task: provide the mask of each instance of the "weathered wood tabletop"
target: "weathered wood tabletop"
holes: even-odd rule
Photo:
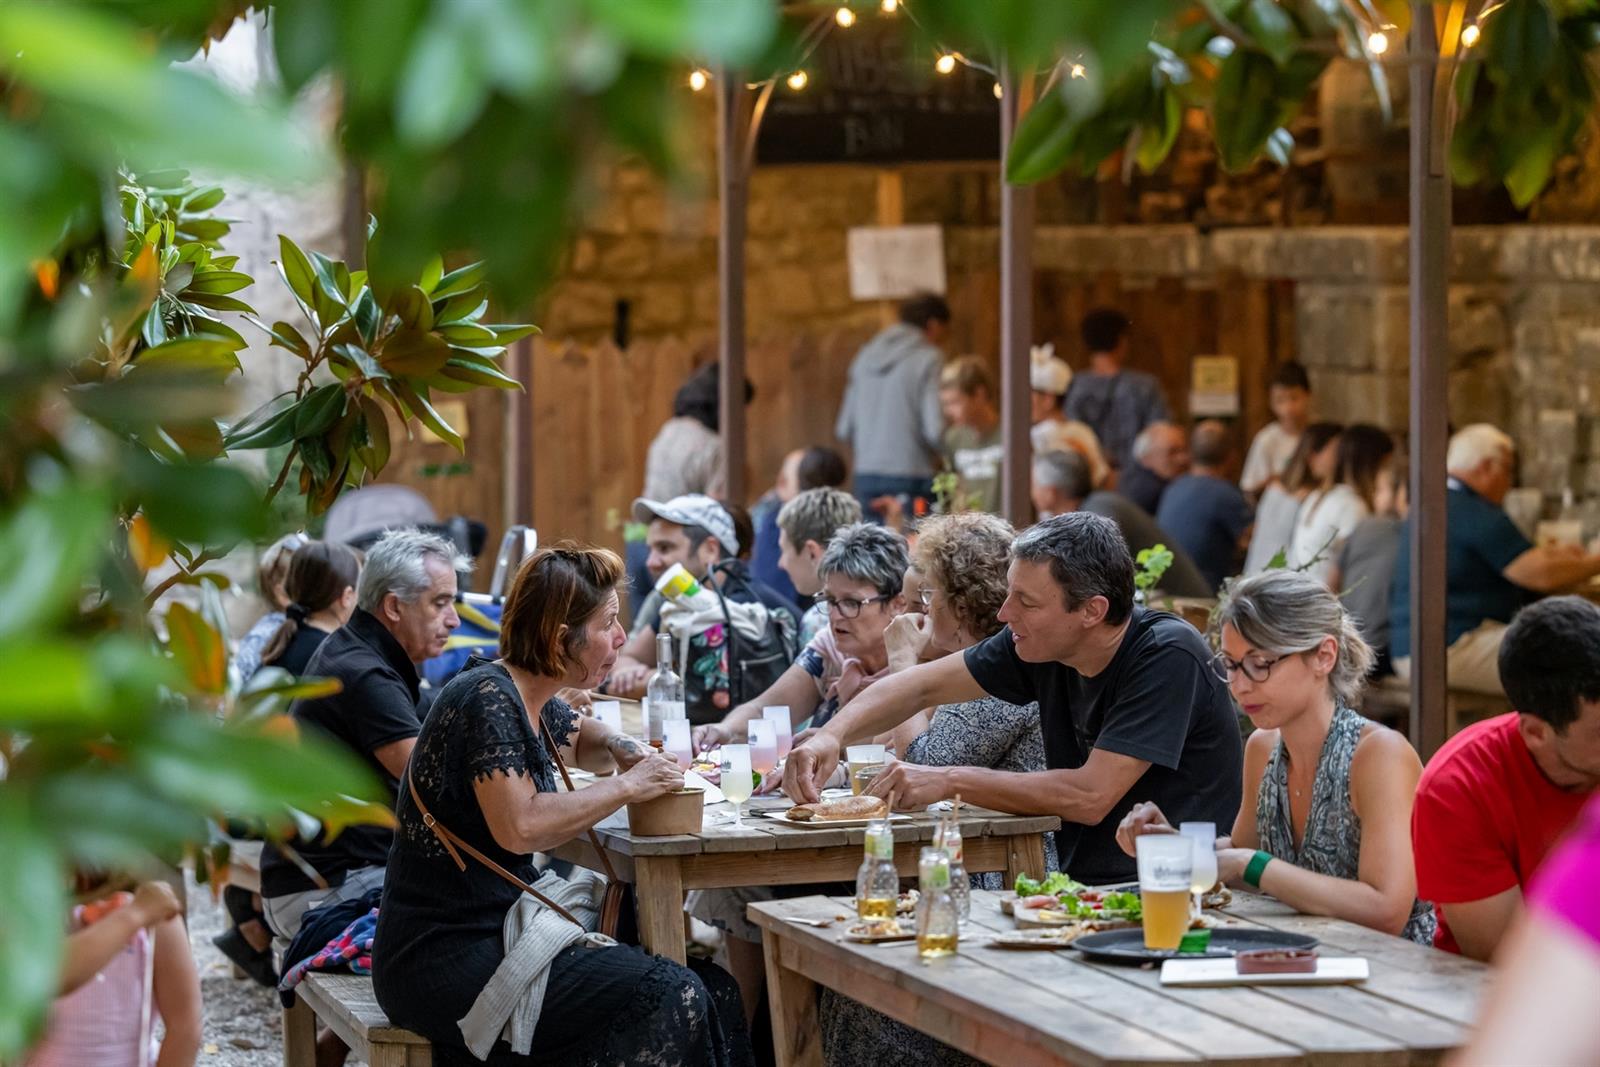
[[[813,829],[785,825],[747,811],[741,829],[724,820],[730,809],[726,803],[707,806],[703,830],[691,835],[637,837],[626,829],[626,809],[601,822],[595,829],[620,879],[634,884],[638,903],[641,942],[648,951],[684,961],[683,897],[689,889],[787,885],[852,881],[862,859],[863,826],[829,826]],[[1044,869],[1044,834],[1060,827],[1055,816],[1016,816],[963,805],[960,817],[966,869],[970,872],[1003,871],[1010,886],[1018,873],[1040,874]],[[921,845],[931,842],[938,816],[920,813],[894,823],[897,866],[903,876],[915,876]],[[588,838],[578,838],[555,850],[554,855],[593,870],[603,869]]]
[[[1223,925],[1256,925],[1318,937],[1323,955],[1367,957],[1372,977],[1356,985],[1162,988],[1157,969],[1091,963],[1074,950],[1018,951],[985,945],[990,934],[1013,929],[1013,921],[998,910],[998,894],[974,891],[971,916],[958,955],[926,963],[919,961],[914,941],[865,946],[841,940],[843,921],[822,929],[790,922],[791,918],[831,918],[847,911],[844,898],[812,897],[751,904],[750,916],[763,930],[775,1041],[780,1067],[822,1064],[817,1013],[817,985],[832,988],[983,1060],[1007,1067],[1031,1065],[1238,1064],[1306,1064],[1361,1067],[1434,1063],[1465,1039],[1490,969],[1480,964],[1337,920],[1303,916],[1271,899],[1239,894],[1222,915]]]

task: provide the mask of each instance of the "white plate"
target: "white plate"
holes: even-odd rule
[[[1319,957],[1317,972],[1239,974],[1233,958],[1197,959],[1193,960],[1169,959],[1163,962],[1160,977],[1161,984],[1179,986],[1272,985],[1310,985],[1350,983],[1364,981],[1369,977],[1369,964],[1365,958]]]
[[[864,826],[878,819],[874,817],[868,817],[849,819],[835,819],[815,821],[811,820],[801,821],[788,819],[786,810],[782,812],[759,812],[761,817],[773,820],[792,827],[808,829],[822,829],[838,827],[851,827]],[[910,816],[903,813],[896,813],[887,817],[892,821],[910,820]]]

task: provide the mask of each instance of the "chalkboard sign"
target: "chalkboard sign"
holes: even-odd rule
[[[916,42],[904,18],[863,17],[850,29],[831,27],[803,65],[807,82],[801,91],[792,90],[781,75],[770,100],[757,138],[757,164],[891,164],[911,162],[993,161],[999,160],[999,104],[991,75],[958,63],[949,74],[938,74],[933,67],[937,55],[926,43]]]

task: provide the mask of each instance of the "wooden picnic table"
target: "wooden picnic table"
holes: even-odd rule
[[[844,898],[810,897],[751,904],[750,918],[762,927],[775,1046],[780,1067],[821,1065],[817,986],[831,988],[986,1062],[1013,1067],[1044,1065],[1248,1064],[1252,1067],[1310,1062],[1331,1067],[1430,1064],[1465,1041],[1490,969],[1481,964],[1337,920],[1302,915],[1271,899],[1238,893],[1221,918],[1224,925],[1251,924],[1318,937],[1326,955],[1364,955],[1372,967],[1369,980],[1356,985],[1162,988],[1157,969],[1091,963],[1072,950],[1007,950],[982,944],[989,934],[1012,929],[1013,919],[1000,913],[997,893],[974,891],[971,918],[956,956],[921,963],[913,941],[866,945],[841,941],[842,921],[821,929],[790,921],[794,918],[827,919],[847,911]]]
[[[708,805],[702,831],[690,835],[638,837],[626,828],[626,808],[600,823],[595,829],[620,879],[636,886],[641,943],[647,950],[681,962],[685,961],[684,898],[687,890],[757,886],[773,886],[853,881],[861,862],[865,832],[862,826],[828,826],[814,829],[783,825],[747,810],[742,829],[722,820],[730,805]],[[1058,829],[1061,821],[1055,816],[1015,816],[963,804],[960,817],[966,869],[970,872],[1004,871],[1009,886],[1020,872],[1038,876],[1044,869],[1044,833]],[[893,823],[896,844],[895,861],[902,876],[916,876],[921,846],[931,842],[938,816],[921,812]],[[596,871],[603,869],[592,845],[582,836],[556,849],[553,855]]]

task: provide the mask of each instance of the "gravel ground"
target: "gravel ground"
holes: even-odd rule
[[[249,979],[234,979],[230,962],[212,945],[211,938],[223,930],[228,918],[220,903],[213,901],[208,888],[188,882],[188,915],[191,944],[199,972],[203,1002],[203,1045],[196,1067],[280,1067],[282,1062],[281,1007],[275,992],[264,988]],[[346,1067],[352,1067],[363,1062],[353,1057]]]

